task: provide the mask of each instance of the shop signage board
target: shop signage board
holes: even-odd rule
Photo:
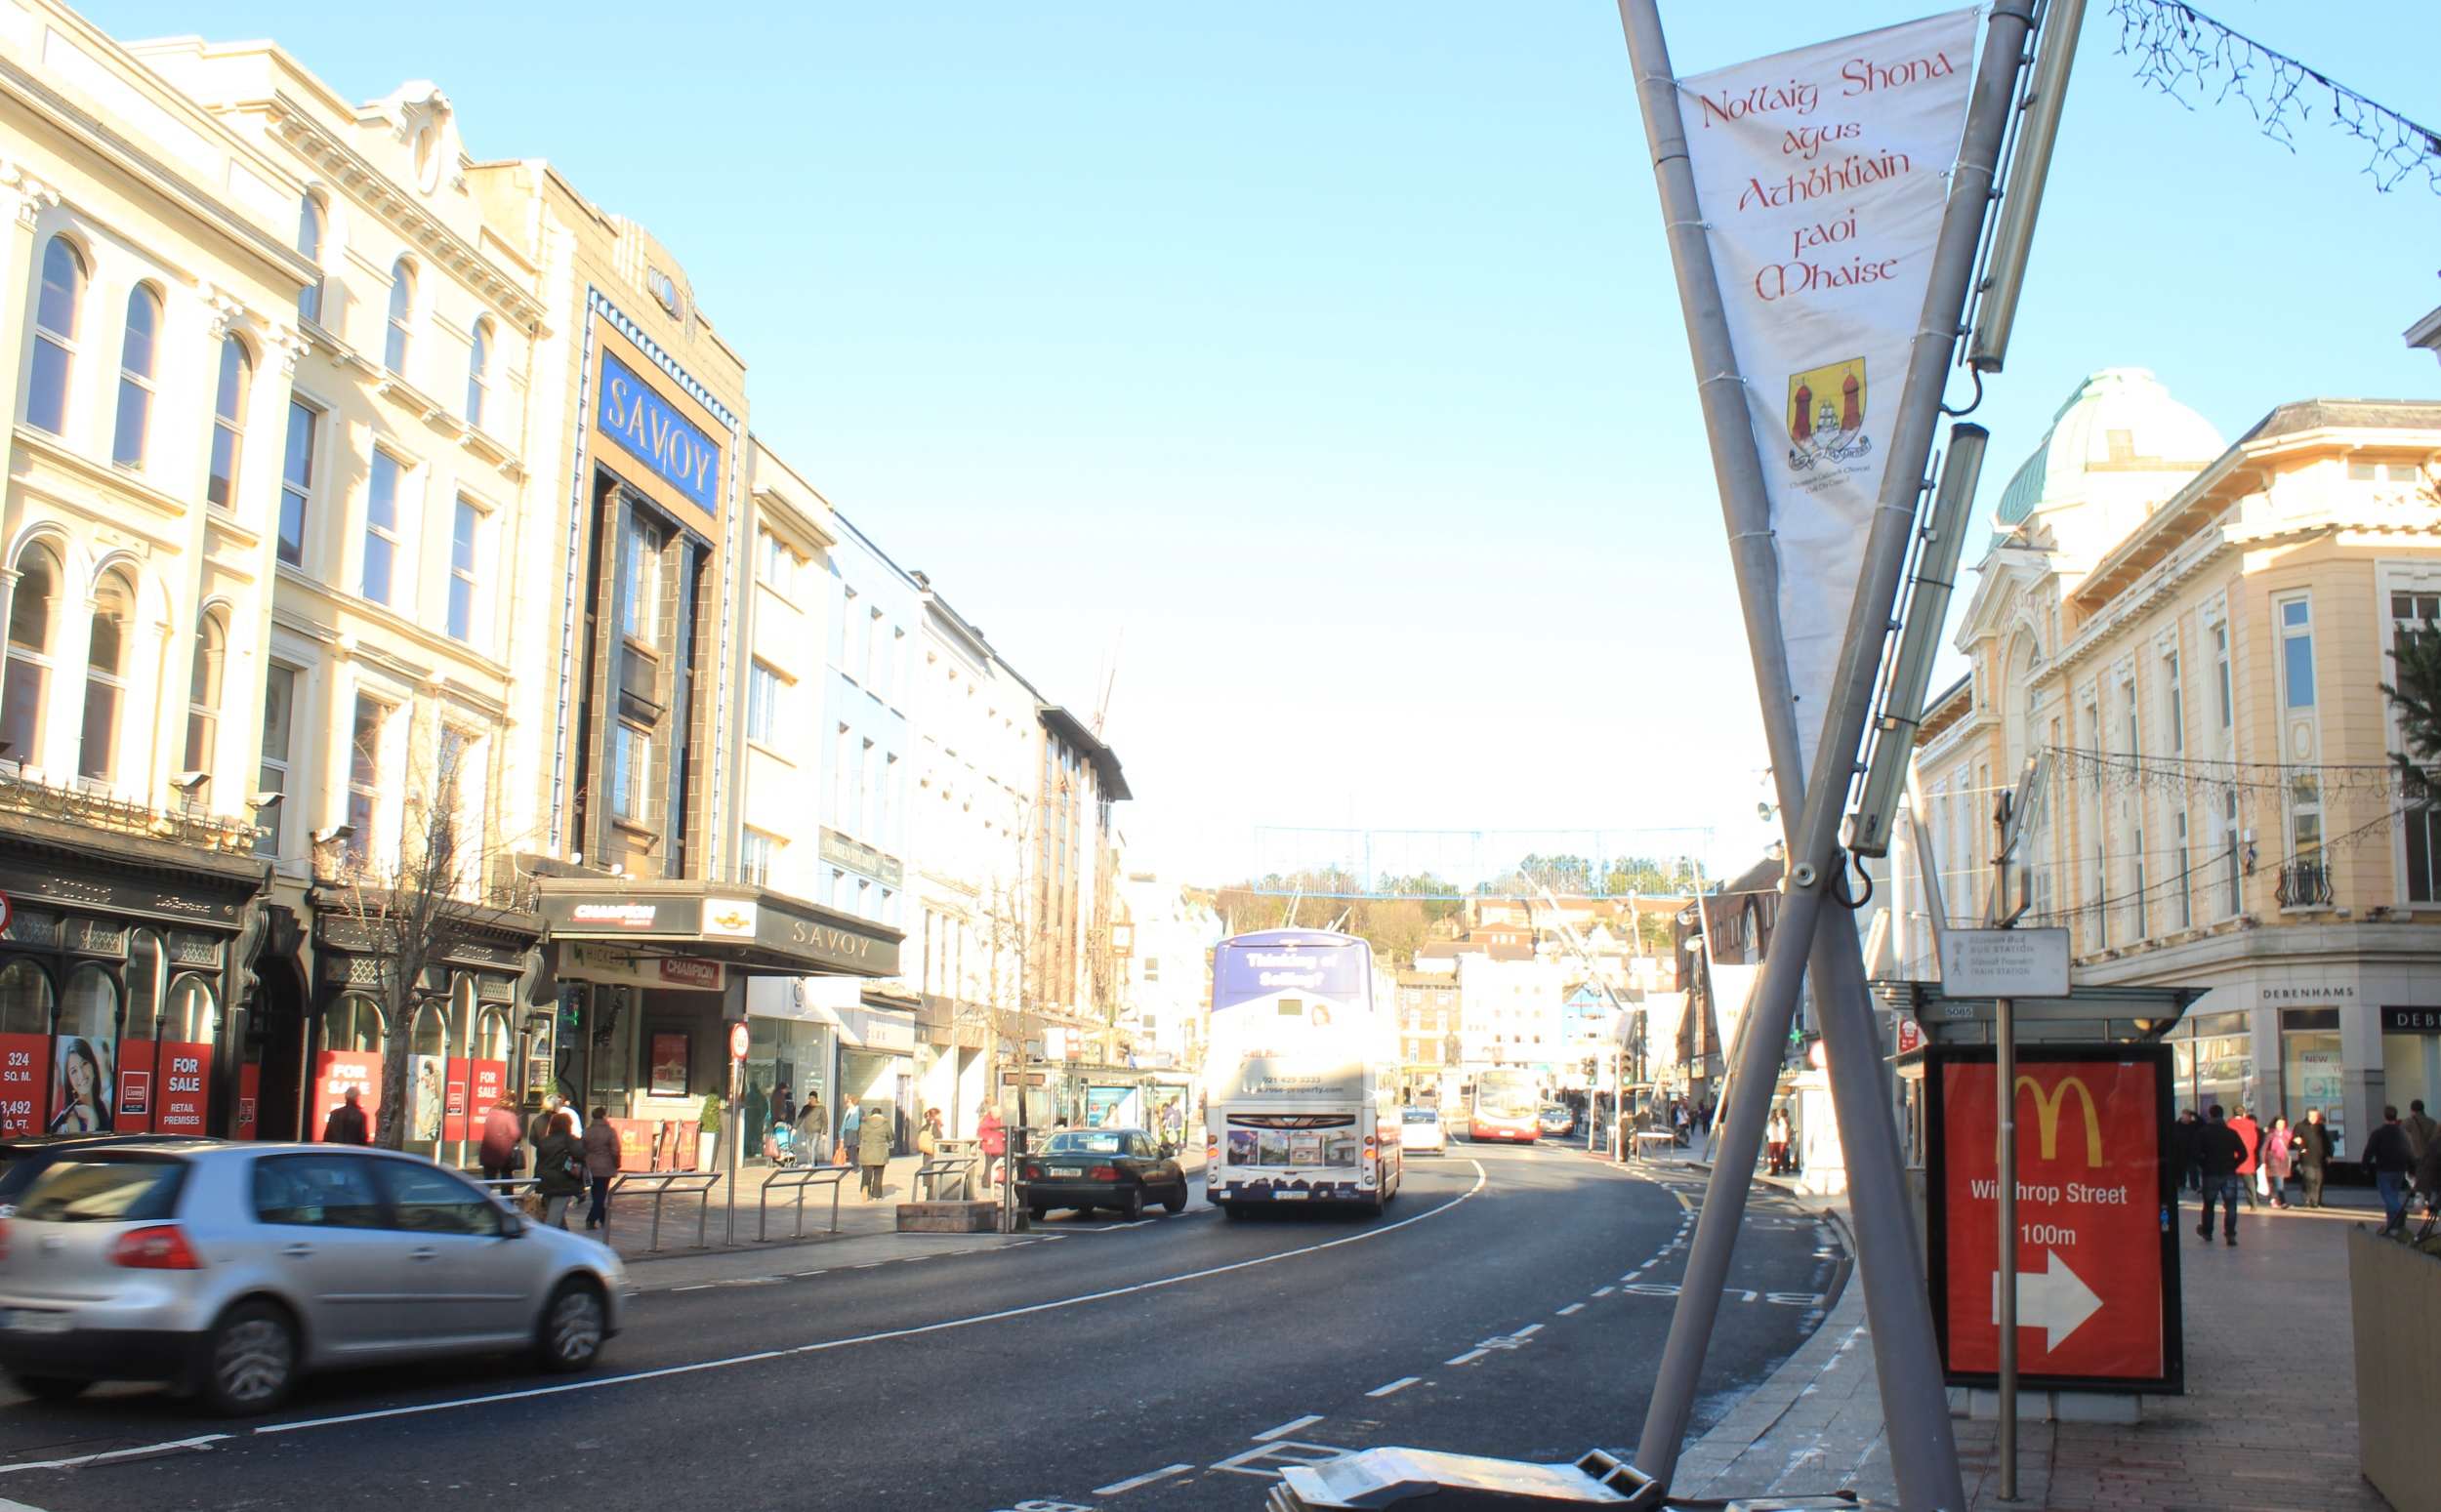
[[[2069,996],[2069,933],[2065,928],[1945,929],[1939,943],[1943,994],[1950,998],[1989,997],[2060,999]]]
[[[2176,1213],[2168,1162],[2172,1081],[2170,1048],[2161,1044],[2075,1046],[2035,1044],[2019,1049],[2014,1093],[2017,1129],[2017,1311],[2020,1384],[2026,1388],[2163,1393],[2183,1391]],[[1937,1134],[1927,1149],[1927,1218],[1933,1235],[1929,1286],[1950,1384],[1988,1387],[1997,1382],[1999,1260],[1995,1061],[1991,1046],[1933,1046],[1927,1052],[1928,1112]]]
[[[2380,1032],[2385,1035],[2441,1035],[2441,1005],[2416,1006],[2385,1006],[2380,1008]]]
[[[375,1052],[321,1051],[316,1058],[312,1087],[311,1122],[306,1137],[319,1141],[332,1112],[344,1104],[346,1092],[352,1085],[360,1091],[359,1105],[367,1121],[368,1131],[378,1128],[383,1058]]]

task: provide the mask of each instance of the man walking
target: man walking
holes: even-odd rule
[[[2381,1232],[2386,1235],[2404,1230],[2408,1180],[2417,1165],[2394,1104],[2383,1109],[2384,1124],[2377,1128],[2365,1147],[2365,1159],[2375,1173],[2376,1184],[2385,1215]]]
[[[2420,1164],[2432,1144],[2437,1130],[2441,1128],[2426,1113],[2422,1099],[2413,1099],[2410,1105],[2410,1114],[2402,1123],[2402,1127],[2409,1141],[2414,1158]]]
[[[2236,1246],[2238,1193],[2241,1182],[2236,1170],[2247,1155],[2243,1141],[2225,1121],[2222,1105],[2214,1104],[2209,1108],[2208,1121],[2199,1137],[2199,1158],[2203,1179],[2203,1217],[2198,1229],[2199,1237],[2209,1244],[2215,1199],[2225,1205],[2224,1237],[2227,1246]]]
[[[2249,1111],[2242,1106],[2236,1117],[2229,1121],[2228,1125],[2245,1146],[2245,1157],[2236,1169],[2249,1209],[2255,1208],[2257,1196],[2255,1185],[2260,1143],[2260,1128]]]
[[[369,1144],[369,1128],[368,1120],[360,1105],[361,1089],[352,1084],[345,1091],[343,1105],[328,1116],[322,1137],[323,1142],[363,1146]]]
[[[2296,1160],[2302,1190],[2302,1205],[2309,1208],[2323,1208],[2322,1194],[2327,1165],[2333,1156],[2335,1148],[2331,1131],[2323,1120],[2322,1109],[2308,1110],[2305,1123],[2296,1131]]]
[[[2200,1175],[2199,1149],[2201,1126],[2195,1108],[2182,1109],[2172,1130],[2171,1154],[2174,1194],[2194,1188]]]

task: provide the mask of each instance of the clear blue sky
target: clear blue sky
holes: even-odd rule
[[[274,36],[346,96],[371,100],[411,76],[441,84],[477,157],[551,157],[598,203],[645,223],[684,263],[701,304],[749,361],[753,426],[905,565],[921,569],[1050,696],[1089,712],[1116,648],[1108,731],[1140,797],[1126,828],[1176,873],[1221,881],[1248,864],[1255,824],[1491,829],[1713,825],[1719,865],[1760,848],[1761,746],[1709,467],[1615,9],[1606,1],[1170,5],[424,5],[371,8],[278,0],[93,0],[89,14],[116,35]],[[2089,20],[2009,368],[1978,417],[1995,431],[1986,504],[2085,372],[2141,364],[2231,436],[2278,402],[2313,394],[2432,396],[2441,373],[2399,333],[2437,303],[2441,198],[2420,187],[2375,193],[2352,143],[2308,127],[2294,153],[2256,134],[2241,104],[2186,109],[2136,83],[2103,4]],[[2424,121],[2438,122],[2430,1],[2308,7],[2217,0],[2216,15]],[[1924,13],[1918,4],[1701,3],[1663,3],[1681,74]]]

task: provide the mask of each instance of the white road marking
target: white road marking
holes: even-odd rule
[[[1447,1366],[1460,1366],[1484,1357],[1490,1352],[1484,1348],[1477,1348],[1443,1362]]]
[[[676,1287],[669,1289],[674,1292],[683,1292],[713,1288],[716,1283],[707,1283]]]
[[[67,1470],[188,1450],[201,1451],[216,1443],[230,1439],[232,1434],[214,1433],[142,1447],[41,1461],[21,1462],[0,1465],[0,1474],[35,1470]],[[22,1503],[7,1503],[6,1506],[19,1506]]]
[[[1116,1495],[1138,1488],[1168,1477],[1191,1470],[1195,1466],[1185,1463],[1172,1465],[1106,1486],[1096,1489],[1090,1493],[1096,1496]]]
[[[1538,1323],[1520,1328],[1508,1337],[1515,1339],[1524,1339],[1542,1330],[1546,1325]]]
[[[1323,1414],[1307,1414],[1281,1424],[1273,1428],[1251,1436],[1256,1442],[1265,1442],[1280,1439],[1323,1420]]]
[[[1445,1213],[1481,1192],[1489,1178],[1480,1163],[1469,1161],[1475,1171],[1474,1185],[1439,1206],[1387,1224],[1292,1249],[1107,1289],[992,1312],[858,1335],[613,1375],[605,1375],[507,1392],[497,1392],[255,1427],[246,1435],[261,1436],[429,1413],[588,1391],[754,1364],[776,1359],[918,1336],[1018,1318],[1169,1287],[1372,1240]],[[62,1461],[0,1463],[0,1474],[35,1469],[53,1469],[193,1447],[238,1436],[224,1434],[163,1443]]]
[[[1560,1308],[1555,1311],[1557,1316],[1571,1316],[1583,1310],[1587,1304],[1581,1302],[1576,1302]]]
[[[1423,1378],[1414,1376],[1407,1376],[1392,1381],[1364,1393],[1369,1397],[1380,1398],[1388,1396],[1420,1382]]]

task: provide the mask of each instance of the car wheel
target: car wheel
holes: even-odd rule
[[[201,1395],[212,1410],[225,1415],[255,1415],[271,1410],[287,1396],[297,1370],[297,1329],[288,1313],[268,1301],[242,1302],[226,1313],[208,1337]]]
[[[605,1339],[606,1310],[600,1288],[582,1278],[571,1278],[560,1283],[542,1313],[535,1348],[540,1364],[548,1370],[566,1372],[584,1369],[594,1363]]]
[[[1177,1189],[1176,1197],[1163,1200],[1162,1205],[1169,1213],[1173,1215],[1183,1213],[1188,1206],[1189,1194],[1187,1186],[1182,1181]]]
[[[1139,1188],[1129,1188],[1115,1211],[1123,1221],[1134,1222],[1142,1218],[1143,1191]]]
[[[20,1374],[12,1372],[9,1377],[10,1383],[28,1396],[44,1402],[66,1402],[80,1396],[93,1384],[92,1380],[47,1375]]]

